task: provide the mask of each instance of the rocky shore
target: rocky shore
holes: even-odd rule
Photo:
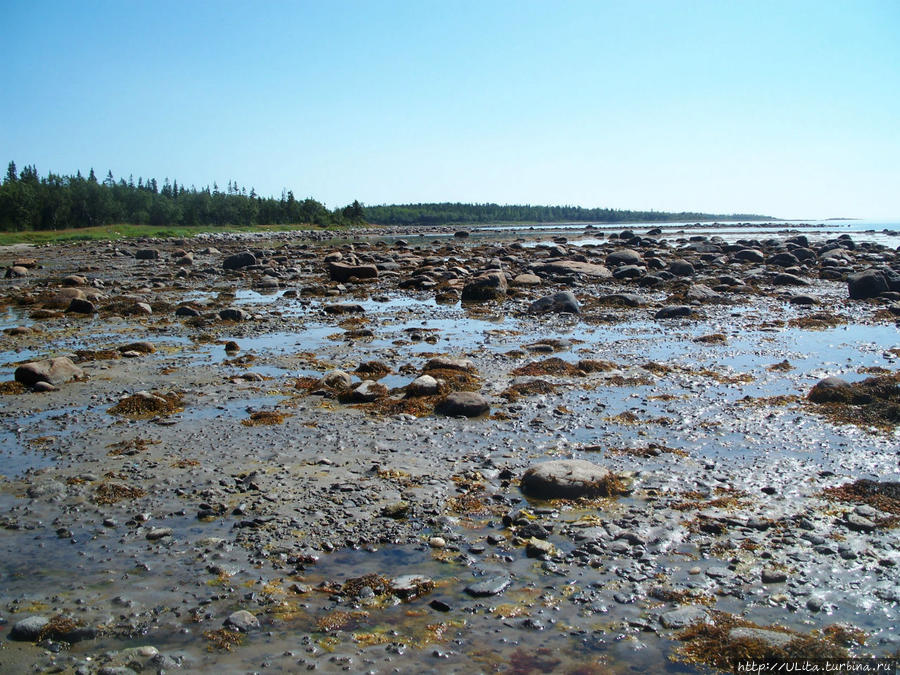
[[[893,247],[867,242],[864,235],[829,238],[812,232],[740,239],[646,231],[485,234],[444,230],[369,228],[339,238],[323,231],[1,249],[2,371],[0,375],[0,672],[130,673],[135,672],[641,672],[730,670],[733,656],[898,656],[900,480],[897,424],[900,419],[900,235]]]

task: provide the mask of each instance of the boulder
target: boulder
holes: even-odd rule
[[[668,267],[669,272],[676,276],[688,277],[695,275],[695,269],[693,264],[685,260],[677,259],[671,262]]]
[[[7,269],[5,276],[7,278],[20,278],[28,276],[28,269],[24,267],[20,266],[12,266]]]
[[[643,260],[640,254],[632,249],[624,248],[611,252],[606,259],[607,266],[616,267],[622,265],[639,265],[643,264]]]
[[[331,281],[345,282],[354,277],[361,280],[378,278],[378,268],[374,265],[352,265],[336,262],[328,262],[328,270]]]
[[[88,300],[84,299],[74,298],[70,302],[66,311],[67,313],[88,314],[93,314],[97,312],[95,305]]]
[[[78,367],[67,357],[58,357],[51,359],[23,364],[17,368],[14,375],[15,380],[27,386],[33,386],[40,382],[44,382],[54,385],[61,384],[83,376],[83,371]]]
[[[224,258],[223,265],[224,270],[237,270],[257,264],[257,258],[249,251],[246,251]]]
[[[227,308],[220,311],[218,315],[221,320],[226,321],[244,321],[250,319],[250,314],[244,310],[236,308]]]
[[[695,605],[690,606],[685,606],[670,610],[664,613],[660,617],[660,623],[666,628],[676,630],[682,629],[697,623],[709,623],[709,615],[707,610]]]
[[[505,275],[500,272],[490,272],[479,276],[466,284],[463,288],[461,298],[463,302],[482,302],[499,299],[503,298],[507,293],[508,287]]]
[[[524,274],[520,274],[515,277],[511,283],[515,286],[539,286],[542,282],[540,277],[534,274],[526,273]]]
[[[552,295],[543,297],[533,302],[529,307],[529,312],[534,313],[546,313],[551,312],[580,314],[580,305],[577,299],[573,293],[569,291],[564,291]]]
[[[433,377],[427,374],[419,377],[412,381],[406,388],[406,395],[410,397],[436,395],[439,391],[439,382]]]
[[[380,384],[373,380],[365,380],[359,384],[349,393],[348,398],[349,402],[358,403],[368,403],[373,402],[382,397],[387,395],[388,391],[384,385]]]
[[[733,259],[740,261],[754,263],[762,263],[765,259],[764,253],[756,249],[742,249],[733,254]]]
[[[455,392],[448,395],[439,402],[434,409],[437,414],[453,417],[460,416],[472,418],[481,416],[487,414],[490,410],[490,406],[486,399],[478,393],[472,392]]]
[[[588,277],[597,278],[612,278],[612,273],[605,265],[571,260],[563,260],[539,264],[533,267],[534,271],[538,274],[561,276],[573,275],[576,274]]]
[[[17,622],[12,628],[9,634],[9,639],[19,641],[34,641],[38,640],[51,621],[47,617],[39,616],[31,616]]]
[[[886,291],[894,290],[891,285],[889,275],[883,270],[869,268],[869,269],[850,275],[847,278],[849,297],[852,299],[865,299],[875,297]]]
[[[468,372],[475,372],[475,367],[471,360],[467,359],[460,359],[448,357],[433,357],[424,366],[423,371],[436,370],[458,370]]]
[[[839,402],[846,402],[852,395],[852,389],[850,383],[842,378],[833,376],[820,380],[810,391],[807,396],[809,400],[816,403]]]
[[[610,496],[610,481],[615,477],[609,470],[586,460],[552,460],[529,467],[521,478],[521,490],[528,496],[543,499],[548,499]]]
[[[135,258],[139,260],[156,260],[160,257],[158,249],[147,248],[142,249],[138,249],[135,253]]]
[[[680,306],[670,306],[664,307],[657,311],[654,316],[655,319],[664,319],[688,317],[692,315],[694,310],[689,306],[682,305]]]
[[[234,612],[225,620],[224,625],[229,628],[238,632],[246,633],[260,628],[260,623],[257,617],[247,610],[239,610]]]
[[[325,373],[319,382],[319,386],[324,386],[332,389],[341,390],[347,389],[351,386],[353,379],[349,373],[341,370],[332,370]]]

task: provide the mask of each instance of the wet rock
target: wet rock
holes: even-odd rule
[[[71,300],[66,311],[67,313],[89,314],[93,314],[97,311],[95,306],[90,300],[76,298]]]
[[[660,623],[666,628],[676,630],[682,629],[697,623],[709,623],[709,615],[707,611],[701,607],[697,606],[684,606],[663,613],[660,617]]]
[[[54,385],[59,385],[83,377],[84,372],[67,357],[59,357],[43,361],[26,363],[16,369],[14,376],[15,380],[27,386],[33,386],[40,382],[44,382]]]
[[[551,556],[555,554],[556,550],[555,546],[550,542],[544,539],[540,539],[532,536],[526,543],[526,555],[532,558],[536,558],[544,556]]]
[[[580,314],[580,305],[577,299],[573,293],[569,291],[563,291],[550,296],[543,297],[531,303],[528,311],[532,313],[546,313],[551,312]]]
[[[257,263],[257,259],[255,255],[249,251],[244,251],[244,252],[226,257],[223,262],[223,269],[228,270],[235,270],[244,268],[258,264]]]
[[[481,416],[487,414],[490,410],[490,406],[487,400],[479,394],[474,392],[453,392],[438,402],[434,409],[437,414],[453,417],[460,416],[472,418]]]
[[[49,625],[50,621],[47,617],[39,616],[31,616],[17,622],[12,628],[9,634],[10,640],[23,641],[35,641],[39,639],[45,628]]]
[[[341,282],[349,281],[352,277],[362,280],[374,279],[378,278],[378,268],[374,265],[352,265],[336,262],[328,262],[328,272],[332,281]]]
[[[723,296],[704,284],[692,284],[685,293],[685,299],[690,302],[716,302],[721,300]]]
[[[192,307],[188,306],[181,306],[176,309],[175,315],[179,317],[197,317],[201,315],[200,311]]]
[[[506,296],[508,287],[505,275],[499,272],[491,272],[479,276],[466,284],[463,288],[461,298],[462,302],[482,302],[500,299]]]
[[[335,315],[339,315],[355,313],[364,313],[364,308],[360,304],[343,303],[339,304],[329,304],[324,306],[325,313]]]
[[[260,623],[257,617],[247,610],[238,610],[230,615],[223,624],[227,627],[240,632],[246,633],[260,628]]]
[[[504,592],[511,584],[513,579],[508,575],[497,575],[482,579],[469,585],[464,589],[466,593],[473,597],[486,597],[498,595]]]
[[[159,259],[160,255],[158,249],[146,248],[135,250],[134,257],[139,260],[155,260]]]
[[[553,460],[529,467],[522,476],[521,489],[528,496],[545,499],[609,496],[614,476],[609,470],[586,460]]]
[[[158,528],[152,528],[148,531],[146,535],[146,539],[150,541],[155,541],[167,537],[171,537],[173,533],[173,529],[166,527],[162,527]]]
[[[679,306],[670,306],[664,307],[657,311],[654,316],[655,319],[665,319],[689,317],[693,314],[693,309],[689,306],[681,305]]]
[[[421,575],[409,574],[392,579],[390,583],[390,592],[401,599],[408,600],[424,595],[431,591],[434,587],[434,582],[429,578]]]
[[[774,285],[791,286],[808,286],[809,282],[793,274],[783,272],[774,276],[772,281]]]

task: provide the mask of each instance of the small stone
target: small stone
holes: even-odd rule
[[[152,528],[148,531],[146,535],[146,539],[150,541],[155,541],[161,539],[165,537],[170,537],[173,533],[172,528],[163,527],[161,528]]]
[[[442,537],[436,536],[429,539],[428,543],[431,548],[440,549],[444,548],[446,545],[446,541]]]

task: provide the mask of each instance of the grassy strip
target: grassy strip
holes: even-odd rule
[[[346,226],[328,226],[323,228],[308,224],[289,224],[242,226],[237,225],[216,227],[212,226],[159,226],[124,224],[57,230],[37,230],[14,232],[0,232],[0,246],[27,243],[35,244],[74,241],[115,240],[146,237],[155,238],[190,238],[202,233],[217,232],[268,232],[310,230],[342,231],[350,228]]]

